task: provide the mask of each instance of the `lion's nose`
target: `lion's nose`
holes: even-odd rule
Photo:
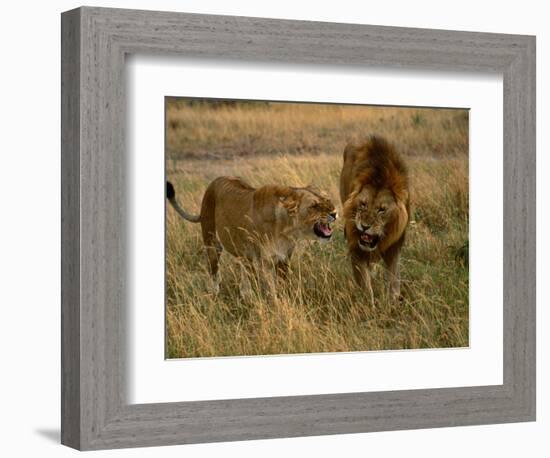
[[[331,213],[330,212],[329,216],[334,222],[337,218],[337,212],[335,211]]]
[[[365,225],[361,223],[361,226],[362,232],[368,231],[371,227],[370,223],[369,225]]]

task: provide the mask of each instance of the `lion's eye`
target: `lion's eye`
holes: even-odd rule
[[[360,206],[362,209],[366,209],[367,207],[367,203],[365,202],[360,202]]]
[[[386,208],[385,207],[381,207],[378,209],[378,213],[380,213],[380,214],[385,212],[386,210]]]

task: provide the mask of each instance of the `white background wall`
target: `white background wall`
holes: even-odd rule
[[[59,445],[60,401],[59,396],[60,374],[60,156],[59,152],[60,124],[60,12],[80,5],[72,1],[58,0],[54,2],[27,1],[3,3],[0,29],[2,66],[0,73],[0,269],[0,352],[2,363],[0,378],[0,414],[1,430],[0,451],[3,456],[69,456],[77,453]],[[538,197],[538,422],[532,423],[260,441],[99,452],[97,456],[175,456],[204,457],[215,456],[238,457],[311,455],[318,456],[350,456],[464,457],[468,455],[511,457],[521,456],[538,457],[549,456],[550,402],[547,392],[549,370],[548,351],[549,315],[542,306],[549,299],[548,276],[549,244],[544,235],[549,229],[549,216],[542,211],[550,191],[550,182],[543,183],[542,177],[549,174],[549,159],[542,153],[549,148],[548,135],[542,129],[550,123],[548,85],[550,65],[550,31],[544,1],[487,2],[464,0],[459,2],[388,0],[381,2],[341,0],[334,2],[283,0],[264,2],[248,0],[196,0],[180,1],[158,0],[96,1],[92,4],[103,6],[265,17],[451,29],[537,35]]]

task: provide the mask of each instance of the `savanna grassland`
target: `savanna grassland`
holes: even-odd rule
[[[226,252],[222,255],[220,292],[216,295],[212,291],[200,234],[200,225],[184,221],[167,205],[166,270],[166,358],[172,358],[453,347],[467,346],[469,339],[468,235],[469,225],[468,188],[468,112],[464,110],[397,108],[311,104],[258,103],[212,103],[168,98],[166,118],[166,177],[174,184],[180,204],[188,211],[198,214],[204,190],[214,178],[224,175],[239,175],[252,185],[279,184],[298,186],[313,184],[327,193],[342,214],[338,190],[343,150],[347,141],[360,139],[372,134],[384,136],[398,148],[408,165],[412,198],[412,218],[401,258],[402,302],[393,303],[385,298],[382,265],[376,267],[373,283],[377,303],[369,304],[365,293],[354,285],[340,218],[330,243],[302,242],[293,256],[287,285],[278,289],[276,296],[267,298],[261,288],[254,288],[254,294],[245,297],[238,292],[241,282],[239,262]]]

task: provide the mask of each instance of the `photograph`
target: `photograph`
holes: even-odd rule
[[[548,374],[545,334],[550,314],[540,313],[544,299],[546,249],[543,204],[548,192],[540,146],[549,91],[540,91],[540,71],[549,70],[549,53],[540,53],[550,36],[540,5],[498,5],[498,11],[475,2],[457,4],[451,14],[437,15],[439,3],[376,3],[263,2],[146,2],[139,0],[130,9],[111,1],[91,6],[37,2],[8,4],[5,42],[18,70],[4,72],[10,126],[6,130],[7,241],[6,324],[4,336],[8,364],[5,456],[59,456],[94,450],[108,458],[130,448],[145,456],[283,457],[287,455],[348,456],[367,450],[375,455],[451,458],[488,449],[501,458],[544,455],[550,415],[550,396],[542,396],[540,379]],[[16,33],[23,23],[32,33]]]
[[[166,181],[165,358],[172,359],[203,357],[270,355],[469,347],[469,109],[441,108],[165,97],[165,161]]]

